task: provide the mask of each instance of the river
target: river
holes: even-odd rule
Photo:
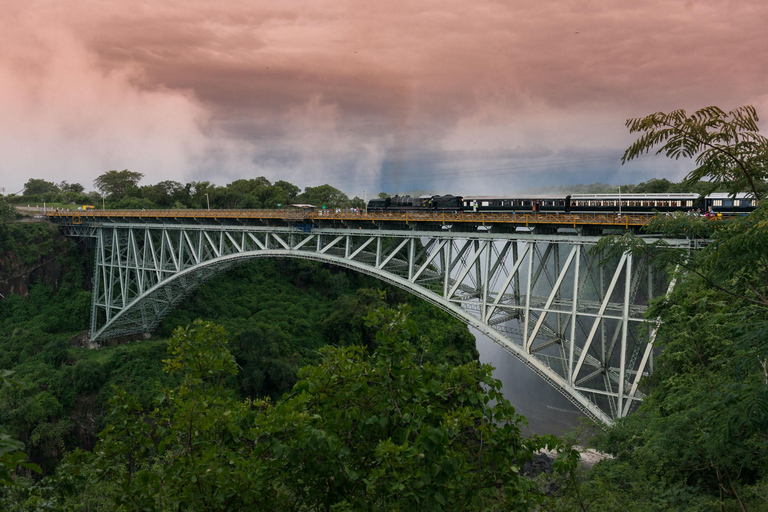
[[[470,329],[476,339],[481,363],[491,363],[495,368],[494,376],[502,382],[504,395],[515,408],[518,413],[526,417],[529,423],[528,433],[560,435],[565,432],[573,430],[580,426],[585,420],[591,425],[584,415],[559,392],[545,382],[524,364],[477,330]]]

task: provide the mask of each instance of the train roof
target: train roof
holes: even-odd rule
[[[642,193],[638,194],[634,193],[611,193],[607,194],[571,194],[571,200],[589,200],[602,199],[617,200],[620,198],[624,200],[695,200],[701,196],[697,193]]]
[[[567,196],[560,194],[528,194],[530,195],[521,194],[519,195],[479,195],[463,196],[463,199],[468,200],[493,200],[522,199],[563,199]]]
[[[731,198],[739,199],[752,198],[753,194],[751,193],[743,192],[735,194],[735,195],[730,193],[724,192],[715,192],[707,195],[706,198],[713,199],[733,199]]]
[[[569,195],[572,200],[617,200],[621,198],[625,200],[693,200],[697,199],[701,196],[696,193],[644,193],[640,194],[624,193],[602,193],[604,194],[528,194],[506,195],[490,195],[464,196],[464,200],[482,200],[486,201],[490,200],[549,199],[563,199]]]

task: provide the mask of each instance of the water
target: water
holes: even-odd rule
[[[491,363],[495,368],[494,377],[502,382],[504,395],[515,408],[517,412],[528,419],[530,433],[562,435],[565,431],[572,431],[581,425],[585,420],[590,423],[583,414],[560,393],[544,381],[524,364],[480,332],[470,328],[476,339],[481,363]]]

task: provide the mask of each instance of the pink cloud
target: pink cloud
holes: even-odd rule
[[[768,5],[761,1],[722,2],[714,0],[694,2],[474,1],[360,3],[349,0],[311,0],[281,4],[265,0],[215,3],[200,0],[162,2],[138,1],[127,4],[81,0],[29,3],[12,0],[0,28],[5,54],[0,59],[0,94],[14,99],[0,122],[7,156],[0,156],[0,175],[12,167],[37,178],[50,167],[65,168],[86,184],[106,168],[131,167],[148,175],[147,181],[205,179],[226,180],[261,174],[310,186],[335,179],[357,188],[386,184],[388,172],[406,173],[432,165],[435,174],[458,165],[451,157],[477,150],[489,167],[551,166],[555,173],[558,155],[590,154],[582,158],[618,159],[631,138],[624,129],[625,118],[681,107],[693,109],[714,103],[726,109],[750,103],[767,108],[764,87],[768,73],[763,23],[768,17]],[[678,178],[685,170],[679,163],[656,161],[633,168]],[[605,162],[618,175],[627,169]],[[470,158],[463,165],[482,168]]]

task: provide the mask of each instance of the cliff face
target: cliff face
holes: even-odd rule
[[[29,285],[36,282],[45,282],[57,287],[59,286],[63,269],[57,260],[50,254],[40,254],[33,261],[23,260],[13,251],[1,251],[0,256],[0,262],[2,262],[2,272],[0,272],[0,293],[5,296],[12,294],[21,295],[27,299],[29,292]]]
[[[28,297],[30,285],[40,281],[58,288],[64,275],[71,264],[72,257],[87,257],[87,243],[79,243],[73,247],[73,242],[60,235],[56,227],[44,221],[35,223],[23,222],[11,222],[0,228],[0,294],[7,296],[13,294]],[[86,272],[85,276],[86,286],[90,286],[90,275]]]

